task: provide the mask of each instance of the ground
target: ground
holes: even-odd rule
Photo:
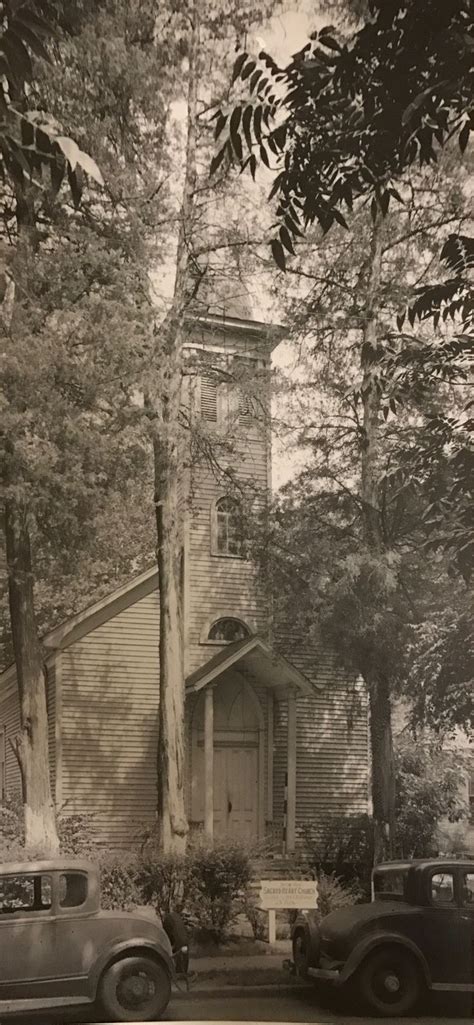
[[[277,1022],[295,1023],[304,1022],[308,1025],[387,1025],[387,1020],[392,1025],[466,1025],[467,1021],[471,1021],[470,1002],[463,998],[448,996],[432,998],[414,1019],[399,1018],[387,1019],[368,1017],[353,1007],[343,1006],[339,997],[337,1001],[329,996],[322,1000],[312,987],[291,988],[281,986],[279,990],[269,986],[253,987],[247,990],[242,986],[239,994],[234,987],[218,988],[201,992],[173,994],[164,1021],[176,1023],[184,1021],[250,1023]],[[68,1013],[60,1012],[9,1018],[10,1025],[96,1025],[100,1022],[91,1009],[78,1013],[77,1009]],[[0,1025],[8,1025],[5,1018]]]
[[[334,1006],[321,1006],[312,990],[289,991],[275,995],[267,993],[247,996],[244,992],[240,995],[210,997],[194,995],[172,1000],[167,1012],[166,1021],[235,1022],[305,1022],[314,1025],[387,1025],[387,1019],[370,1018],[352,1013],[344,1013]],[[415,1019],[411,1017],[409,1025],[462,1025],[471,1018],[469,1007],[460,1006],[458,1000],[450,1001],[444,999],[442,1005],[438,1005],[435,1014],[432,1006]],[[407,1019],[390,1019],[391,1025],[407,1025]]]

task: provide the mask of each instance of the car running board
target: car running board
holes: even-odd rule
[[[61,1007],[65,1007],[91,1004],[91,999],[84,997],[56,997],[52,998],[28,998],[4,1000],[0,999],[0,1014],[6,1014],[21,1013],[26,1011],[45,1010]]]

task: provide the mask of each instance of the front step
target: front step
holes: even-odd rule
[[[281,855],[276,855],[272,857],[266,857],[253,860],[253,875],[255,880],[265,879],[270,880],[275,879],[292,879],[311,878],[311,872],[309,864],[307,860],[294,855],[287,856]]]

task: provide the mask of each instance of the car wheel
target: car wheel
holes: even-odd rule
[[[157,1020],[168,1006],[171,992],[171,981],[169,972],[164,965],[147,956],[133,956],[116,961],[106,970],[102,978],[99,990],[100,1001],[107,1015],[111,1020],[119,1022]]]
[[[418,967],[413,957],[403,950],[394,947],[376,951],[367,958],[358,974],[357,985],[359,994],[372,1011],[384,1016],[402,1016],[413,1010],[421,994],[421,985]]]
[[[295,933],[292,940],[293,962],[295,967],[296,975],[302,978],[308,978],[308,969],[311,963],[310,956],[310,939],[305,929],[298,929]]]

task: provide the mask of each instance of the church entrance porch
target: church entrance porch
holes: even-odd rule
[[[302,674],[258,637],[249,637],[228,646],[187,679],[190,719],[190,819],[195,828],[203,829],[208,838],[233,839],[255,843],[262,840],[273,828],[273,712],[275,699],[287,702],[287,773],[286,815],[284,825],[285,851],[294,851],[296,812],[296,697],[298,692],[308,693],[310,686]]]

